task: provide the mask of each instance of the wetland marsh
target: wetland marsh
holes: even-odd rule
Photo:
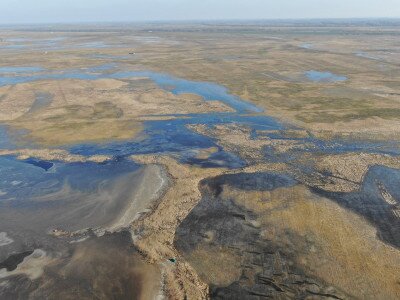
[[[55,25],[51,27],[9,27],[1,29],[0,58],[0,295],[7,299],[69,299],[73,296],[83,299],[266,299],[397,299],[400,295],[398,280],[400,273],[400,117],[398,113],[400,46],[390,37],[400,34],[400,24],[387,24],[388,33],[362,21],[354,27],[311,24],[306,27],[271,23],[140,24],[123,27],[92,25],[80,28]],[[379,54],[379,61],[356,53]]]

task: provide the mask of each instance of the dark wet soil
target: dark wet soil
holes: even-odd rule
[[[12,271],[16,269],[18,265],[22,262],[24,258],[32,254],[33,253],[33,249],[32,251],[27,251],[20,253],[10,255],[7,259],[1,262],[0,263],[0,269],[4,268],[8,271]]]
[[[121,299],[150,299],[156,295],[159,288],[159,270],[155,266],[147,264],[133,247],[130,232],[123,231],[119,233],[107,234],[99,238],[93,237],[86,241],[75,244],[69,244],[68,251],[63,253],[51,252],[47,254],[56,258],[55,263],[45,268],[44,273],[39,279],[33,281],[23,275],[17,275],[12,278],[0,279],[0,293],[3,299]]]
[[[230,186],[245,190],[252,190],[269,191],[282,187],[288,187],[297,183],[286,174],[263,173],[242,173],[233,175],[225,175],[204,180],[200,184],[202,198],[200,202],[180,225],[176,231],[175,245],[181,254],[189,261],[199,274],[210,286],[210,295],[212,299],[303,299],[314,296],[318,298],[329,297],[341,300],[344,296],[339,290],[332,288],[321,280],[308,275],[306,271],[296,264],[296,254],[293,248],[280,244],[279,240],[267,240],[261,237],[261,233],[264,228],[259,228],[250,221],[256,219],[256,213],[237,205],[233,199],[222,197],[222,190]],[[216,268],[223,269],[228,268],[227,273],[219,274],[218,278],[231,277],[229,273],[239,267],[240,271],[236,279],[229,279],[229,283],[220,284],[210,272],[210,264],[217,264]],[[212,257],[223,252],[227,252],[239,262],[237,267],[230,269],[222,259],[213,260]],[[292,232],[287,232],[292,243],[302,244],[306,243],[303,238]],[[209,254],[200,262],[196,257],[199,248]],[[211,239],[209,233],[213,233]]]
[[[340,193],[328,192],[317,189],[314,189],[315,192],[336,202],[346,208],[351,210],[367,219],[378,231],[378,237],[385,242],[400,249],[400,217],[396,215],[395,211],[400,208],[400,170],[381,166],[372,166],[365,176],[359,191],[348,193]],[[385,201],[385,192],[389,195]]]

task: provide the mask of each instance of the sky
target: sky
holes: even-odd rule
[[[0,0],[0,24],[25,23],[106,22],[124,22],[178,20],[220,20],[249,19],[291,19],[314,18],[366,18],[370,17],[377,18],[400,18],[400,0]]]

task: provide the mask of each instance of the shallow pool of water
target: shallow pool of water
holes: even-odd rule
[[[0,74],[6,74],[15,73],[19,74],[22,73],[31,73],[44,71],[44,68],[40,67],[28,66],[21,66],[17,67],[0,67]]]
[[[375,56],[373,56],[365,52],[356,52],[355,55],[359,57],[365,58],[373,60],[379,60],[381,59]]]
[[[304,43],[300,45],[301,48],[306,49],[313,49],[314,47],[315,46],[311,43]]]
[[[345,76],[339,75],[329,72],[323,72],[319,71],[311,70],[306,72],[305,71],[305,75],[310,81],[317,82],[337,82],[346,81],[348,78]]]

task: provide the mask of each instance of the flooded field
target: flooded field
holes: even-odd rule
[[[319,41],[309,43],[303,33],[287,32],[278,38],[265,38],[265,32],[256,32],[246,38],[258,51],[246,54],[218,52],[238,42],[223,25],[224,38],[220,41],[218,32],[198,32],[198,43],[191,57],[186,50],[191,48],[192,38],[173,27],[169,33],[158,30],[147,30],[140,27],[103,35],[90,30],[71,32],[60,26],[59,31],[5,31],[0,46],[0,182],[0,298],[63,299],[77,298],[84,299],[265,299],[324,299],[396,299],[400,294],[398,279],[400,267],[400,146],[396,113],[392,100],[396,93],[396,84],[384,88],[375,81],[374,94],[387,93],[376,113],[369,92],[359,85],[358,71],[366,79],[365,70],[344,68],[347,59],[366,59],[350,49],[348,54],[338,54],[342,61],[317,68],[310,56]],[[289,50],[292,56],[303,55],[304,65],[291,64],[289,68],[276,69],[279,62],[257,68],[257,59],[260,65],[282,59],[277,56],[265,58],[275,47]],[[360,130],[359,121],[366,128],[379,120],[387,125],[370,135]],[[222,75],[208,63],[210,56],[225,71]],[[337,49],[325,50],[317,51],[327,61]],[[242,75],[250,67],[255,68],[244,83]],[[16,47],[16,54],[10,54],[9,48]],[[174,69],[184,59],[188,63]],[[211,53],[201,59],[202,51]],[[331,99],[325,95],[341,95]]]

